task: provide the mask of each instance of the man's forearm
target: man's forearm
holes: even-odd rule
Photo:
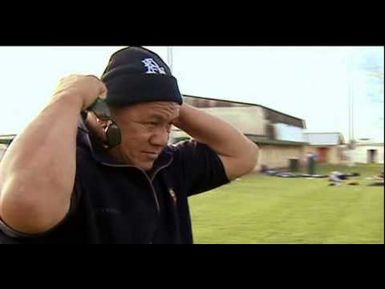
[[[28,218],[35,218],[34,224],[40,225],[45,222],[55,222],[55,215],[60,215],[64,213],[69,202],[74,183],[75,171],[76,136],[77,124],[81,105],[72,98],[58,97],[51,102],[13,141],[0,164],[0,217],[15,228],[26,232],[35,230],[28,227]],[[39,220],[42,216],[52,216],[52,220]],[[18,221],[23,218],[26,224],[22,225]],[[39,214],[34,211],[39,209]]]

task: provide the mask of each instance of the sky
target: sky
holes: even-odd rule
[[[276,46],[272,47],[262,46],[257,47],[247,46],[225,47],[193,46],[155,47],[145,46],[161,56],[172,68],[182,94],[258,104],[306,120],[306,132],[341,132],[346,142],[353,136],[355,139],[368,138],[378,142],[384,142],[384,92],[383,88],[384,64],[384,47],[350,47]],[[20,47],[2,46],[0,50],[0,134],[19,133],[38,113],[45,106],[60,78],[71,73],[101,75],[111,54],[124,46],[62,47],[49,47],[29,46]],[[353,130],[349,130],[349,103],[352,103]]]

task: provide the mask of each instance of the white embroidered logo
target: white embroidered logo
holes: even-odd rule
[[[142,61],[147,69],[146,73],[149,74],[154,74],[158,73],[162,74],[166,74],[166,73],[163,67],[161,67],[151,58],[147,58],[143,60]]]

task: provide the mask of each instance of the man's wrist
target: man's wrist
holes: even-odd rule
[[[78,110],[79,112],[83,110],[83,102],[81,96],[70,92],[71,91],[63,91],[54,95],[51,100],[49,104],[57,103],[57,102],[64,107],[68,107],[69,108]]]

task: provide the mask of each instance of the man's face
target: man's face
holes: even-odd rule
[[[113,110],[114,118],[122,133],[122,141],[118,148],[120,156],[125,163],[139,167],[146,171],[150,170],[153,166],[154,161],[156,160],[166,144],[168,142],[172,121],[178,117],[180,105],[174,102],[161,101],[155,102],[142,103],[127,107]]]

